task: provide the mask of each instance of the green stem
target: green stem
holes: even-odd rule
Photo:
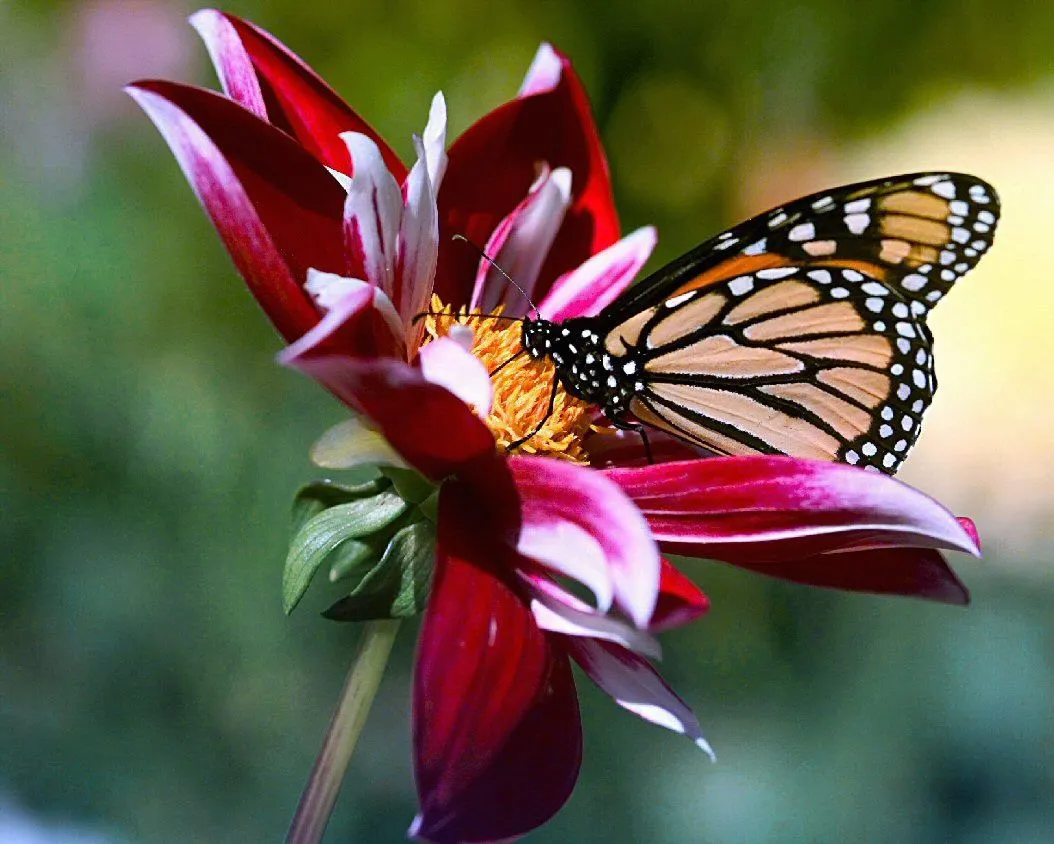
[[[379,686],[400,622],[394,619],[366,622],[359,651],[347,678],[338,706],[332,718],[322,747],[301,797],[286,839],[287,844],[316,844],[321,841],[349,763]]]

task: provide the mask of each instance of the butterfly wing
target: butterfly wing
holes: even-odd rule
[[[619,356],[630,354],[640,363],[631,411],[638,419],[710,449],[727,454],[776,453],[845,461],[893,474],[919,434],[921,417],[936,390],[931,337],[924,320],[928,311],[991,245],[999,203],[991,187],[970,175],[928,172],[853,185],[806,197],[752,219],[706,243],[639,283],[598,316],[608,353]]]

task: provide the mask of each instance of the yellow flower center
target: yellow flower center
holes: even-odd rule
[[[548,415],[550,397],[556,375],[555,366],[549,358],[538,360],[523,352],[521,322],[500,318],[501,310],[489,315],[463,309],[457,314],[433,295],[432,313],[425,318],[425,344],[448,333],[454,325],[463,324],[472,328],[474,337],[472,352],[491,373],[494,397],[491,412],[485,420],[500,449],[507,451],[510,445],[538,431],[516,448],[517,452],[544,455],[586,465],[589,459],[582,443],[589,431],[601,429],[593,423],[597,408],[568,394],[559,382],[552,413]]]

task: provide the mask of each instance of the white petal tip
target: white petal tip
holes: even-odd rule
[[[716,763],[716,755],[707,741],[703,737],[694,738],[694,744],[707,755],[712,763]]]

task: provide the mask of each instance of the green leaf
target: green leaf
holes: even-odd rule
[[[317,570],[336,548],[349,539],[359,539],[380,531],[406,512],[410,506],[398,496],[388,491],[377,495],[332,506],[313,516],[305,523],[293,538],[284,568],[282,593],[285,612],[289,613],[301,599]]]
[[[299,533],[306,523],[325,509],[352,501],[375,496],[391,487],[391,482],[388,478],[378,477],[357,485],[345,485],[326,480],[314,481],[302,487],[295,496],[292,509],[293,535]]]
[[[403,499],[417,505],[435,493],[436,489],[435,485],[413,470],[386,466],[380,466],[379,471],[391,481],[395,489]]]
[[[327,618],[342,621],[360,621],[383,618],[399,618],[419,614],[426,604],[433,578],[436,535],[434,526],[429,521],[420,521],[401,528],[392,538],[380,562],[367,573],[348,596],[335,603],[322,614]]]

